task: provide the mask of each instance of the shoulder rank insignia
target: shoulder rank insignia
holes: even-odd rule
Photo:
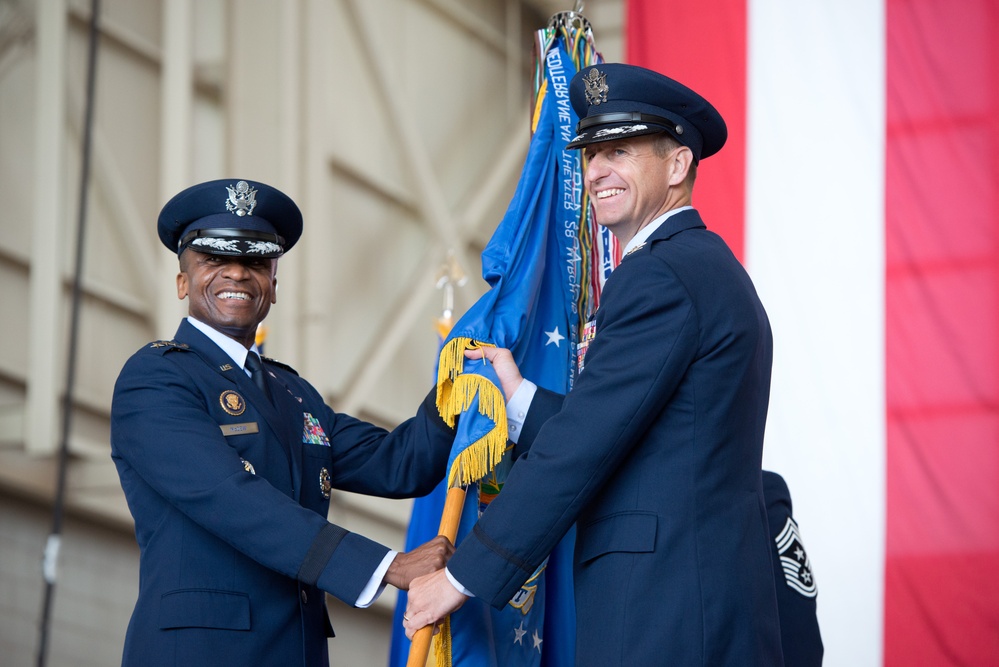
[[[294,374],[294,375],[299,376],[296,370],[290,366],[284,363],[268,357],[262,356],[261,360],[274,365]],[[273,376],[273,373],[270,374]]]
[[[628,250],[624,255],[624,257],[626,257],[634,253],[644,247],[647,244],[644,242],[641,243]]]
[[[219,400],[221,407],[229,414],[235,416],[241,415],[245,411],[246,403],[243,397],[234,390],[226,390],[220,394]]]
[[[153,342],[148,346],[151,348],[159,348],[170,347],[182,349],[188,349],[189,347],[187,344],[181,343],[171,340],[161,340]]]

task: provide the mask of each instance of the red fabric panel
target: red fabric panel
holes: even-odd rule
[[[884,656],[886,665],[995,665],[999,659],[999,510],[999,161],[999,7],[993,0],[887,0],[886,191],[886,319],[887,499]]]
[[[725,147],[717,154],[702,162],[694,190],[693,204],[699,210],[709,229],[721,234],[740,260],[744,259],[745,178],[746,148],[747,13],[745,0],[716,0],[708,3],[672,0],[626,0],[626,62],[658,71],[692,88],[711,102],[725,119],[729,134]]]

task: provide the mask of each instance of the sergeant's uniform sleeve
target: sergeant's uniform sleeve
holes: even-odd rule
[[[668,266],[647,254],[636,255],[620,265],[605,290],[597,323],[597,334],[587,352],[586,366],[557,414],[543,422],[528,455],[518,460],[500,493],[450,559],[447,569],[466,587],[498,609],[506,604],[571,526],[594,494],[605,484],[658,413],[681,380],[696,350],[698,334],[690,295]],[[558,398],[552,396],[545,411],[550,411]]]
[[[821,667],[824,649],[817,617],[817,589],[811,578],[811,566],[798,533],[798,527],[793,517],[791,496],[786,483],[778,473],[764,470],[762,474],[763,487],[771,536],[773,543],[772,556],[785,664],[797,667]],[[788,559],[788,570],[784,567],[782,556]],[[807,562],[807,568],[800,567]]]

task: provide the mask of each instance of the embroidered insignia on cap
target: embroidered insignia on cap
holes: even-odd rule
[[[606,82],[606,76],[593,67],[583,78],[585,96],[588,103],[592,105],[597,105],[607,101],[607,94],[609,91],[609,87]]]
[[[318,420],[310,413],[304,411],[304,421],[303,444],[311,444],[330,447],[330,443],[328,438]]]
[[[222,407],[228,414],[235,416],[241,415],[245,411],[246,405],[245,401],[242,396],[232,390],[225,390],[220,396],[219,400]]]
[[[239,248],[237,241],[215,237],[199,237],[191,241],[190,246],[207,246],[216,250],[231,252],[239,252]],[[238,215],[243,215],[238,213]]]
[[[245,470],[251,474],[256,475],[255,470],[252,464],[246,460],[241,458],[242,463]]]
[[[329,499],[331,494],[331,479],[330,474],[327,468],[323,467],[320,472],[319,478],[320,486],[320,491],[324,499]]]
[[[251,241],[247,243],[247,253],[273,253],[282,251],[282,247],[274,243],[262,241]]]
[[[227,210],[234,213],[238,216],[252,215],[252,212],[256,204],[255,197],[257,191],[249,186],[246,181],[238,181],[235,186],[227,186],[228,196],[226,203]]]
[[[625,134],[648,129],[648,126],[643,124],[634,125],[614,128],[608,128],[597,130],[594,135],[594,138],[621,134]]]
[[[792,518],[788,517],[785,526],[775,540],[788,587],[806,597],[816,597],[817,589],[810,563],[799,534],[797,525]]]

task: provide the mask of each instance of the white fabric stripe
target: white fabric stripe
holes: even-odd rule
[[[882,0],[806,2],[795,0],[749,0],[749,27],[746,262],[774,325],[775,361],[764,465],[784,475],[791,490],[795,513],[818,583],[818,609],[828,665],[878,665],[882,663],[883,574],[885,509],[884,322],[884,8]]]

